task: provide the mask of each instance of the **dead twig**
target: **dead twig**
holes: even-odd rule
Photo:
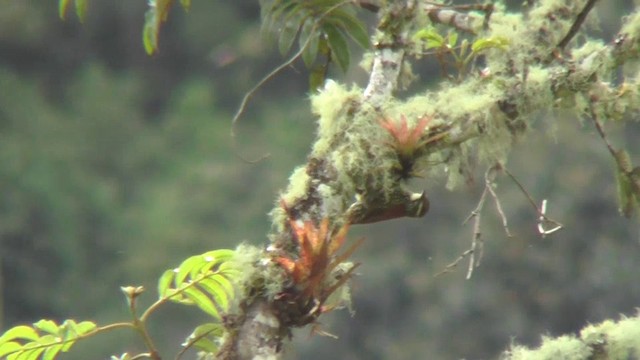
[[[537,206],[537,204],[532,197],[516,177],[510,172],[505,168],[501,169],[507,174],[525,196],[529,202],[535,210],[538,216],[538,223],[537,225],[539,234],[544,238],[548,235],[550,235],[562,229],[563,225],[559,222],[550,218],[546,216],[547,203],[547,199],[543,199],[540,207]],[[551,228],[547,228],[548,224],[552,226]]]
[[[471,253],[475,250],[470,248],[465,251],[455,260],[448,265],[442,270],[434,275],[434,278],[449,272],[453,271],[454,268],[465,258]]]
[[[494,171],[491,179],[488,178],[489,172],[485,176],[485,187],[493,197],[497,210],[501,218],[503,225],[504,230],[506,234],[509,238],[513,237],[509,229],[508,225],[508,221],[506,216],[501,205],[501,203],[493,187],[493,183],[495,176],[495,171]],[[498,170],[503,168],[502,164],[497,164],[490,170]]]
[[[494,189],[494,183],[497,172],[503,168],[501,164],[497,164],[489,168],[485,173],[485,186],[481,196],[476,207],[465,220],[462,224],[465,224],[473,218],[474,220],[471,245],[470,248],[465,251],[452,262],[446,266],[443,270],[433,276],[436,277],[451,271],[463,260],[469,256],[469,264],[466,275],[466,279],[470,279],[473,273],[473,270],[479,266],[483,257],[484,245],[484,241],[482,237],[481,226],[481,215],[487,195],[490,194],[494,200],[498,212],[502,220],[504,230],[508,237],[513,237],[508,227],[508,223],[507,218],[504,212],[499,199]]]

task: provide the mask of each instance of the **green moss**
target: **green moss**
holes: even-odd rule
[[[532,66],[528,68],[528,73],[525,90],[526,92],[526,101],[529,107],[523,110],[546,109],[552,109],[554,102],[554,96],[551,87],[551,82],[550,71],[546,68],[538,66]]]
[[[526,23],[524,22],[522,14],[506,13],[503,4],[496,4],[496,10],[492,15],[490,33],[486,35],[487,37],[494,36],[499,36],[505,38],[509,45],[509,56],[505,56],[504,51],[492,50],[486,52],[485,56],[487,65],[493,74],[511,71],[509,68],[508,60],[512,60],[516,64],[522,64],[524,59],[524,54],[522,55],[523,42],[528,36]],[[515,56],[522,56],[522,58],[512,58]]]
[[[301,197],[306,195],[309,186],[309,182],[310,178],[306,171],[306,166],[299,166],[294,170],[289,178],[289,184],[285,193],[282,198],[287,205],[294,202]]]
[[[272,220],[272,226],[274,227],[272,230],[272,235],[278,234],[284,232],[285,229],[283,225],[287,223],[288,216],[286,212],[280,205],[280,200],[278,200],[274,207],[269,214]],[[271,242],[275,241],[275,238],[270,238]]]
[[[328,150],[332,139],[338,134],[347,130],[350,124],[346,119],[348,111],[353,109],[360,101],[361,90],[355,87],[349,90],[336,82],[329,80],[322,91],[311,97],[312,112],[319,117],[318,122],[318,141],[314,145],[313,152],[323,154]]]
[[[539,349],[532,350],[522,347],[514,347],[510,352],[509,360],[587,360],[592,352],[587,346],[574,336],[562,336],[555,339],[543,338],[543,342]]]
[[[640,38],[640,12],[636,11],[631,14],[625,18],[625,23],[622,27],[620,33],[625,34],[634,38],[638,41],[637,39]],[[636,48],[637,50],[637,45]]]
[[[634,318],[629,318],[619,321],[617,325],[606,332],[608,341],[607,346],[610,359],[631,359],[640,355],[640,318],[636,317]]]
[[[240,269],[236,278],[237,293],[236,298],[243,299],[248,298],[255,289],[261,287],[258,285],[265,283],[265,279],[269,279],[270,284],[283,276],[267,277],[273,275],[262,272],[267,268],[259,265],[263,260],[267,256],[263,250],[254,246],[246,244],[241,244],[236,249],[234,257],[231,260],[235,268]],[[281,287],[281,281],[274,282]]]
[[[640,318],[635,317],[633,318],[624,318],[618,322],[608,320],[600,324],[587,326],[580,333],[581,338],[585,343],[601,352],[605,353],[607,359],[629,359],[640,354]]]
[[[587,326],[580,333],[580,339],[573,336],[562,336],[556,339],[544,338],[541,346],[537,349],[530,349],[519,346],[513,346],[503,357],[510,360],[525,360],[554,359],[580,360],[584,359],[595,360],[601,359],[616,360],[625,360],[635,358],[640,354],[640,317],[631,318],[624,318],[618,322],[607,320],[600,324]]]

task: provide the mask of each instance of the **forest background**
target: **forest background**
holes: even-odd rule
[[[133,284],[153,289],[159,275],[188,256],[219,248],[232,248],[242,241],[263,245],[269,225],[267,215],[293,168],[304,161],[315,132],[314,119],[309,110],[305,67],[298,62],[259,91],[239,125],[239,153],[272,156],[254,165],[235,157],[229,135],[230,120],[245,92],[282,60],[274,44],[259,36],[259,7],[256,1],[194,1],[190,13],[174,11],[163,31],[158,55],[146,56],[140,40],[146,1],[93,1],[85,23],[58,20],[56,2],[1,0],[0,5],[0,297],[0,330],[45,318],[91,319],[103,325],[126,317],[126,304],[118,286]],[[549,215],[563,223],[565,229],[542,240],[535,229],[537,215],[516,185],[507,178],[497,178],[498,190],[514,236],[506,237],[499,216],[490,210],[482,219],[486,245],[483,263],[467,281],[463,262],[455,272],[433,277],[469,246],[472,228],[461,224],[475,206],[484,187],[482,167],[477,169],[474,183],[452,193],[445,190],[444,179],[426,179],[416,182],[416,189],[427,188],[432,208],[425,218],[401,220],[352,229],[350,237],[364,236],[367,240],[354,257],[362,264],[353,286],[353,317],[346,310],[323,317],[323,328],[340,338],[308,337],[308,329],[297,333],[288,358],[419,359],[427,352],[437,359],[494,358],[512,342],[537,345],[541,334],[557,335],[578,330],[587,323],[635,313],[640,303],[640,233],[637,217],[628,220],[618,215],[612,159],[591,123],[544,112],[540,116],[555,116],[554,125],[535,128],[511,153],[508,166],[535,199],[549,199]],[[152,331],[161,341],[163,352],[174,352],[203,314],[177,306],[162,310]],[[99,359],[141,346],[125,331],[78,343],[66,359]],[[633,7],[632,1],[601,1],[595,10],[602,20],[597,34],[606,39],[616,32],[619,19]],[[625,146],[636,160],[640,154],[640,125],[630,123],[607,126],[611,142]],[[426,60],[415,69],[422,77],[404,95],[434,84],[439,72],[436,61]],[[367,74],[356,66],[361,54],[353,47],[354,61],[346,75],[337,70],[329,76],[363,84]],[[519,10],[520,2],[512,1],[513,10]]]

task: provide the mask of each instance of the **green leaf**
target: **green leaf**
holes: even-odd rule
[[[0,344],[9,341],[16,339],[23,339],[32,341],[37,340],[39,336],[36,331],[32,328],[28,326],[23,325],[19,325],[10,329],[3,334],[0,338]]]
[[[164,272],[160,278],[158,282],[158,293],[160,298],[167,297],[167,291],[174,278],[175,272],[173,269],[169,269]]]
[[[145,21],[143,29],[143,42],[145,50],[149,56],[158,51],[158,40],[161,23],[167,20],[170,8],[174,0],[149,0],[148,9],[145,15]]]
[[[281,55],[286,55],[289,51],[295,39],[298,32],[299,26],[295,21],[288,21],[284,26],[282,30],[279,35],[278,44],[279,50]]]
[[[214,341],[206,337],[202,337],[193,342],[190,346],[193,346],[202,351],[204,351],[210,353],[215,353],[218,351],[218,347]]]
[[[174,279],[174,284],[176,288],[180,288],[187,278],[188,275],[190,275],[194,267],[200,267],[206,263],[205,258],[200,255],[195,255],[197,256],[192,256],[187,259],[181,263]]]
[[[492,48],[496,48],[506,50],[508,46],[508,40],[503,37],[493,37],[491,38],[483,38],[475,40],[471,46],[472,52],[478,53],[484,50]]]
[[[157,17],[155,11],[148,10],[145,15],[145,21],[143,31],[143,42],[145,50],[148,55],[151,55],[157,51],[157,36],[158,22]]]
[[[264,10],[268,7],[261,5],[261,15],[262,19],[261,30],[264,33],[270,33],[274,32],[275,25],[281,21],[281,17],[283,13],[286,13],[288,8],[292,8],[296,6],[296,3],[291,1],[287,4],[283,6],[277,6],[275,5],[268,10]],[[277,1],[277,3],[281,3],[281,1]]]
[[[82,24],[86,18],[87,8],[87,0],[75,0],[75,8],[76,14]]]
[[[444,38],[433,28],[426,28],[420,30],[414,35],[414,39],[426,42],[425,47],[426,50],[433,48],[438,48],[444,46]]]
[[[226,260],[216,256],[217,253],[213,253],[209,252],[198,256],[200,263],[193,265],[190,271],[190,275],[191,279],[195,279],[199,275],[204,275],[207,273],[217,265]]]
[[[59,17],[63,20],[65,20],[66,14],[71,0],[59,0]]]
[[[184,290],[185,295],[197,306],[203,311],[221,321],[221,318],[218,310],[215,306],[211,299],[199,290],[195,288],[191,287]]]
[[[454,32],[450,32],[448,35],[448,45],[450,48],[454,48],[456,46],[458,38],[458,33]]]
[[[211,277],[211,281],[212,280],[218,283],[227,294],[231,295],[234,293],[234,289],[232,284],[228,279],[228,278],[220,274],[216,274]]]
[[[459,53],[461,56],[467,53],[467,49],[469,48],[469,43],[468,39],[463,39],[460,45],[460,49]]]
[[[59,335],[60,330],[59,327],[54,321],[50,320],[43,319],[33,324],[36,329],[40,330],[53,335]]]
[[[319,41],[321,33],[318,30],[314,25],[315,23],[312,19],[308,19],[303,25],[300,33],[299,40],[299,47],[304,49],[302,55],[303,62],[304,62],[306,67],[309,68],[313,65],[317,56],[318,52]]]
[[[79,323],[77,323],[75,328],[78,335],[84,335],[92,331],[97,328],[96,324],[90,321],[84,321]]]
[[[212,339],[221,337],[224,333],[224,329],[222,325],[218,323],[208,323],[196,327],[192,333],[187,339],[183,345],[185,347],[190,346],[194,346],[199,349],[208,352],[213,353],[217,352],[218,348],[216,344]]]
[[[211,296],[212,296],[215,302],[221,310],[226,311],[229,307],[229,298],[228,294],[225,290],[220,283],[212,279],[205,279],[197,283],[199,286]]]
[[[347,43],[344,38],[343,34],[337,29],[333,26],[329,24],[325,24],[324,29],[327,36],[327,41],[332,53],[338,64],[345,73],[348,70],[350,58],[350,54],[349,49]]]
[[[221,265],[228,262],[235,254],[235,250],[223,249],[218,249],[220,250],[215,250],[204,253],[202,256],[204,260],[207,263],[205,272],[206,271],[214,267],[214,266]]]
[[[224,333],[224,327],[219,323],[207,323],[199,326],[195,328],[190,337],[213,336],[222,336]]]
[[[27,350],[17,356],[17,359],[22,360],[38,360],[41,354],[45,351],[45,347],[39,347],[33,349]]]
[[[362,21],[350,13],[342,9],[337,9],[332,12],[329,21],[337,21],[342,30],[346,33],[358,44],[364,49],[368,49],[370,45],[369,35]]]
[[[8,342],[0,343],[0,358],[3,358],[8,355],[11,354],[15,353],[21,349],[22,349],[22,345],[17,342],[11,341]]]
[[[63,346],[63,344],[58,344],[47,348],[46,349],[43,355],[42,360],[54,360],[57,354],[62,350]]]
[[[60,328],[61,328],[62,332],[62,337],[66,342],[66,340],[76,338],[78,334],[77,329],[77,325],[74,320],[69,319],[64,321]]]

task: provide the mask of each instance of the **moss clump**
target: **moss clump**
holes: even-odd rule
[[[562,336],[555,339],[543,338],[543,342],[539,349],[532,350],[517,346],[510,350],[507,359],[514,360],[587,360],[591,354],[591,350],[580,340],[573,336]]]
[[[238,291],[236,299],[245,299],[249,304],[248,300],[258,296],[264,296],[269,299],[273,299],[275,295],[279,294],[282,290],[284,284],[287,280],[286,273],[279,267],[275,266],[268,260],[270,255],[260,248],[250,245],[242,244],[237,247],[232,263],[235,268],[242,269],[238,273],[235,283]],[[263,293],[255,293],[258,288]]]
[[[294,170],[289,178],[289,184],[282,198],[286,204],[294,203],[294,201],[307,194],[309,183],[310,178],[306,171],[306,167],[300,166]]]
[[[362,90],[355,87],[349,90],[343,86],[331,80],[328,80],[323,90],[317,94],[311,97],[312,112],[318,116],[318,138],[315,142],[313,152],[320,156],[331,148],[331,141],[340,134],[348,130],[351,124],[344,119],[349,117],[349,113],[353,113],[357,108],[360,102]]]
[[[620,360],[635,359],[640,353],[640,317],[624,318],[617,322],[607,320],[600,324],[587,326],[580,333],[580,337],[570,336],[562,336],[556,339],[544,338],[541,346],[535,350],[519,346],[514,346],[504,354],[503,360],[554,360],[558,359],[575,360]]]

